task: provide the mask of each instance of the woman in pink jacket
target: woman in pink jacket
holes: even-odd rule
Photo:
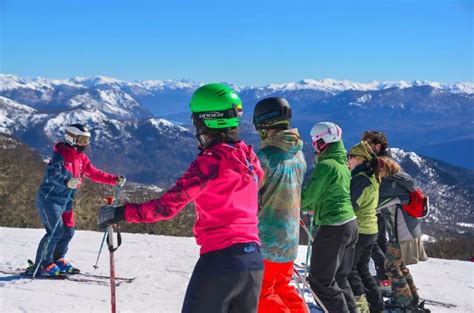
[[[105,206],[100,209],[98,221],[99,227],[105,227],[123,220],[129,223],[151,223],[172,218],[177,214],[190,202],[194,202],[196,210],[196,218],[194,229],[197,244],[201,246],[200,256],[190,280],[184,301],[182,312],[194,312],[213,313],[238,312],[247,313],[256,312],[263,274],[263,259],[260,252],[260,241],[258,235],[257,203],[258,183],[263,173],[258,160],[252,148],[244,143],[239,136],[239,127],[242,104],[238,94],[223,84],[209,84],[199,88],[193,95],[190,104],[193,122],[196,129],[201,152],[185,173],[177,181],[174,186],[159,198],[140,204],[128,203],[120,207]]]

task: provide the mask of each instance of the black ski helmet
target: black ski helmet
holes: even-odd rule
[[[286,99],[281,97],[269,97],[259,101],[256,105],[254,109],[253,120],[254,125],[257,130],[266,129],[285,129],[289,128],[292,115],[292,111],[290,105]]]

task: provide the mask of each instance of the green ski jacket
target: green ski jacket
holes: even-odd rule
[[[328,148],[319,155],[318,159],[309,181],[304,188],[302,195],[301,210],[314,210],[315,218],[314,217],[315,224],[319,226],[330,225],[341,225],[356,218],[351,204],[350,191],[350,184],[351,174],[348,168],[345,148],[342,140],[338,142],[329,144]]]

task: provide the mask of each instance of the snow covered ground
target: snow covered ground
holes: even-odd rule
[[[180,312],[182,302],[188,281],[198,256],[199,250],[193,238],[184,238],[136,234],[123,234],[123,244],[115,254],[117,276],[138,278],[132,283],[124,283],[117,287],[117,312],[173,312]],[[110,312],[110,287],[70,281],[63,281],[16,279],[13,275],[0,274],[0,312]],[[474,312],[474,263],[436,259],[409,267],[420,289],[421,296],[429,299],[456,304],[457,308],[447,309],[436,306],[427,306],[434,312]],[[25,267],[27,258],[34,258],[36,246],[45,230],[40,229],[0,228],[0,271]],[[104,249],[98,268],[95,272],[93,266],[102,237],[102,232],[78,231],[70,246],[69,256],[74,265],[86,272],[108,275],[108,251]],[[299,260],[304,261],[306,247],[300,247]]]

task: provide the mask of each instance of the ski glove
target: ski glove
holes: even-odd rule
[[[82,180],[78,177],[74,177],[70,179],[67,182],[67,187],[71,189],[76,189],[80,183],[81,181]]]
[[[123,187],[126,181],[126,177],[122,175],[121,175],[119,176],[118,176],[116,181],[118,186],[121,187]]]
[[[116,207],[109,205],[105,205],[100,208],[97,220],[97,224],[99,228],[104,229],[113,224],[115,224],[121,221],[125,221],[125,218],[124,213],[125,207],[123,206]]]

